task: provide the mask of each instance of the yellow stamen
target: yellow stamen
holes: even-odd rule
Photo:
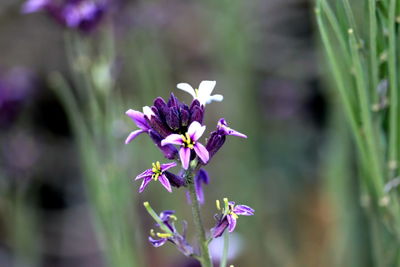
[[[194,88],[196,99],[198,96],[198,91],[200,91],[196,88],[195,90]]]
[[[218,200],[216,200],[216,206],[218,210],[221,210],[220,203],[220,201]]]
[[[149,207],[149,205],[150,207],[149,202],[145,201],[147,202],[145,202],[142,204],[146,207]]]
[[[159,161],[157,161],[156,164],[158,170],[161,170],[161,166]]]
[[[163,238],[167,238],[172,236],[172,234],[168,233],[157,233],[157,235],[156,233],[157,237]]]
[[[177,219],[178,218],[174,215],[170,215],[170,218],[176,221]]]

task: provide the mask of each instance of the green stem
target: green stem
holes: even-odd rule
[[[229,246],[229,235],[228,231],[225,231],[224,236],[224,242],[223,253],[221,258],[220,267],[226,267],[227,258],[228,254]]]
[[[213,267],[208,248],[208,244],[200,213],[200,208],[195,189],[194,180],[194,171],[189,171],[186,177],[190,194],[191,203],[192,211],[193,218],[200,250],[200,260],[202,267]]]

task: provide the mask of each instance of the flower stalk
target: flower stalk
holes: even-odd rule
[[[201,263],[202,267],[213,267],[208,247],[208,243],[205,232],[201,216],[200,209],[200,205],[197,196],[194,181],[194,175],[198,170],[198,166],[193,170],[189,169],[186,173],[186,179],[188,186],[189,191],[191,200],[191,205],[194,224],[196,231],[196,235],[200,251],[200,255],[199,259]]]

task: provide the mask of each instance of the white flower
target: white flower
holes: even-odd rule
[[[193,87],[187,83],[181,83],[177,84],[177,88],[186,92],[192,95],[194,99],[197,99],[200,103],[202,105],[208,104],[212,102],[212,101],[216,101],[220,102],[223,100],[223,96],[219,94],[213,95],[211,96],[212,91],[213,91],[216,84],[216,81],[208,81],[206,80],[201,82],[198,88],[199,89],[193,89]]]

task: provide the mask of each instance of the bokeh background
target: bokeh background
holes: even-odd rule
[[[228,263],[240,266],[371,266],[369,236],[358,194],[358,182],[353,174],[355,166],[353,149],[336,94],[325,80],[329,77],[321,56],[311,0],[211,0],[199,1],[165,0],[139,1],[117,0],[111,1],[100,24],[91,32],[82,32],[64,27],[42,12],[21,15],[23,1],[1,0],[0,8],[0,266],[43,266],[50,267],[73,266],[198,266],[168,245],[156,250],[146,240],[153,222],[142,206],[143,201],[150,201],[155,210],[176,209],[178,218],[186,218],[193,232],[184,190],[175,190],[172,195],[153,183],[140,196],[137,192],[139,184],[131,179],[155,161],[163,158],[148,138],[141,136],[128,146],[123,144],[125,137],[136,127],[124,113],[129,108],[139,110],[158,96],[167,98],[171,91],[187,104],[191,101],[190,96],[175,89],[178,82],[188,82],[194,86],[203,80],[217,80],[216,93],[224,94],[224,102],[207,105],[206,124],[209,131],[213,130],[217,120],[224,116],[233,128],[248,135],[249,139],[230,138],[207,167],[212,182],[206,189],[206,203],[202,209],[207,229],[214,225],[215,199],[229,198],[252,207],[256,210],[256,216],[240,218],[235,233],[231,238],[231,256]],[[95,132],[96,140],[92,142],[77,134],[82,130],[74,126],[73,118],[83,118],[85,124]],[[64,83],[79,101],[74,112],[57,89]],[[92,98],[113,100],[103,109],[91,111]],[[214,243],[211,249],[216,261],[221,250],[220,244]],[[93,86],[87,86],[84,75],[90,72]],[[95,90],[88,95],[85,90]]]

